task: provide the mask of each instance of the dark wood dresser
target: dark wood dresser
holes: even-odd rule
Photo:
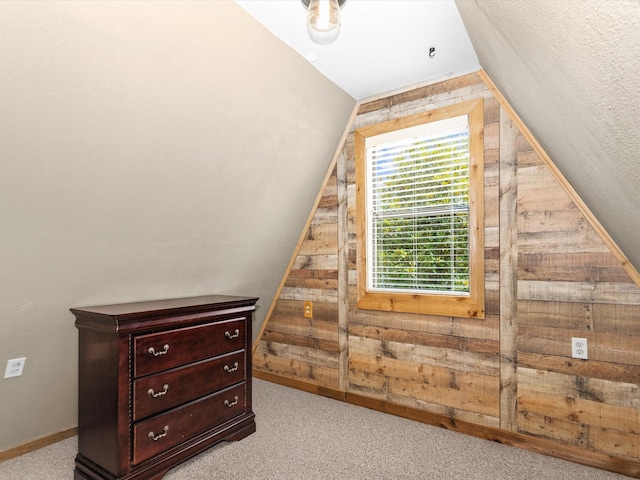
[[[213,295],[197,297],[71,309],[79,332],[79,377],[78,448],[74,479],[131,480],[161,479],[169,469],[221,441],[240,440],[256,430],[252,408],[251,369],[251,324],[257,298]]]

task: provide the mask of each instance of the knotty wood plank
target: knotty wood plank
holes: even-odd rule
[[[483,384],[486,380],[496,387],[494,394],[497,396],[497,375],[489,375],[464,371],[446,366],[423,363],[383,356],[379,356],[372,360],[368,355],[361,353],[355,353],[350,356],[350,368],[364,372],[402,379],[416,383],[430,385],[435,388],[439,387],[452,388],[454,383]]]
[[[518,413],[518,431],[521,433],[527,433],[540,438],[545,438],[555,442],[559,442],[587,448],[588,442],[589,426],[581,423],[562,420],[545,415],[540,415],[527,411]]]
[[[333,223],[326,223],[318,225],[313,225],[310,227],[305,240],[300,247],[299,251],[299,255],[316,255],[323,254],[328,255],[335,254],[337,247],[336,225],[334,221]]]
[[[484,118],[484,147],[485,151],[494,151],[498,150],[502,146],[500,145],[501,139],[501,126],[500,122],[488,122]]]
[[[318,216],[318,212],[325,211],[328,216],[335,217],[337,214],[336,208],[337,204],[337,196],[335,192],[332,194],[328,193],[329,184],[327,185],[318,205],[316,212],[316,219]],[[335,182],[334,178],[330,179]]]
[[[337,252],[334,251],[330,254],[324,254],[302,255],[297,256],[293,264],[292,268],[295,269],[328,270],[337,270],[338,266]]]
[[[492,95],[487,95],[489,96],[485,96],[484,105],[484,119],[485,123],[495,123],[500,121],[500,104],[496,98]],[[486,164],[486,157],[485,162]],[[497,164],[497,158],[496,161]]]
[[[518,164],[520,168],[526,167],[539,166],[544,165],[542,161],[536,152],[527,144],[529,148],[528,150],[518,150]],[[525,141],[523,136],[523,142],[527,142]]]
[[[369,397],[383,399],[387,398],[387,376],[360,370],[354,368],[350,368],[348,374],[349,375],[348,382],[349,390],[347,391],[363,394]]]
[[[343,151],[337,162],[337,196],[338,200],[337,233],[338,269],[340,273],[338,280],[338,330],[339,360],[338,388],[344,391],[348,390],[349,368],[348,330],[349,296],[348,278],[349,274],[349,243],[347,230],[349,221],[348,214],[348,199],[347,184],[346,155]]]
[[[456,370],[498,377],[499,373],[499,363],[497,355],[467,352],[451,349],[407,344],[396,342],[372,339],[349,335],[349,347],[351,352],[369,357],[373,364],[377,356],[383,356],[420,364],[445,367]]]
[[[553,205],[549,205],[547,209],[543,210],[525,210],[518,218],[518,226],[522,231],[530,233],[557,232],[582,231],[591,228],[584,216],[576,209],[555,210]]]
[[[262,370],[272,373],[293,378],[305,379],[310,379],[311,375],[311,366],[309,362],[302,362],[298,360],[285,358],[275,355],[270,354],[268,345],[271,342],[260,341],[253,357],[253,369]]]
[[[284,334],[299,335],[309,335],[311,328],[311,319],[305,318],[301,315],[293,317],[274,317],[267,329],[264,331],[276,332]]]
[[[520,254],[518,258],[518,279],[523,280],[564,281],[579,282],[633,283],[631,279],[612,254],[608,252],[599,252],[563,254],[555,253],[538,253]]]
[[[574,231],[560,232],[538,232],[532,233],[520,231],[518,238],[518,247],[520,253],[531,254],[547,253],[556,254],[595,253],[608,253],[609,251],[605,244],[599,241],[595,231],[590,230],[579,232]]]
[[[430,414],[438,415],[450,419],[451,422],[465,422],[480,426],[495,427],[499,427],[499,421],[498,417],[483,414],[429,402],[422,399],[418,399],[397,394],[394,392],[390,392],[387,399],[394,404],[401,407],[403,406]]]
[[[631,460],[637,460],[640,456],[640,436],[636,433],[625,433],[614,430],[603,428],[591,428],[589,431],[589,443],[592,448],[614,457],[625,458]]]
[[[640,337],[640,320],[640,305],[610,304],[603,304],[597,303],[592,305],[593,331],[598,332],[607,332],[617,334]]]
[[[339,342],[339,326],[338,322],[334,321],[326,321],[319,319],[315,317],[315,303],[314,306],[314,318],[312,319],[311,328],[310,334],[313,338],[321,340],[328,340],[336,342]]]
[[[421,402],[427,402],[473,413],[497,418],[500,413],[499,390],[499,379],[495,377],[481,376],[468,373],[461,373],[451,370],[449,374],[449,384],[432,385],[427,383],[419,383],[408,380],[393,377],[389,377],[389,395],[399,395],[415,399]]]
[[[338,293],[337,290],[331,289],[316,288],[300,289],[286,287],[282,287],[280,298],[288,300],[307,301],[332,303],[336,302]]]
[[[265,372],[331,388],[336,388],[338,382],[336,365],[330,366],[306,361],[298,355],[294,357],[283,357],[281,350],[276,354],[269,353],[272,351],[271,344],[267,348],[267,342],[261,341],[258,346],[254,355],[254,370],[260,370]]]
[[[517,431],[517,389],[518,383],[516,378],[517,360],[517,344],[516,340],[518,324],[517,293],[518,236],[517,221],[518,199],[517,155],[515,145],[519,132],[515,124],[511,121],[502,108],[500,114],[500,180],[499,197],[500,233],[500,285],[499,290],[500,310],[500,396],[499,400],[500,410],[500,427],[507,430]]]
[[[517,311],[519,325],[555,328],[562,328],[576,330],[594,330],[593,324],[592,303],[557,302],[522,300],[517,302],[518,313]]]
[[[471,374],[457,375],[452,371],[449,385],[433,385],[415,382],[408,380],[391,377],[389,379],[389,394],[403,396],[425,402],[437,404],[456,409],[494,417],[499,417],[499,379],[490,377],[483,377],[478,381],[469,381]]]
[[[289,290],[338,290],[338,282],[337,278],[327,278],[331,275],[327,275],[325,278],[309,277],[303,277],[289,276],[284,286]],[[335,273],[337,277],[337,271],[329,270],[314,270],[312,273],[317,274],[318,272]]]
[[[579,375],[572,375],[529,368],[518,368],[518,379],[524,388],[557,395],[575,397],[611,405],[640,409],[640,387],[634,383],[615,381],[604,379],[592,378]]]
[[[264,348],[269,355],[273,358],[283,359],[286,361],[297,361],[308,365],[329,367],[336,370],[338,357],[337,353],[337,349],[330,351],[325,351],[313,348],[303,347],[290,344],[274,342],[260,342],[265,344]]]
[[[640,290],[634,283],[598,282],[599,283],[583,282],[549,281],[521,280],[518,283],[518,300],[525,300],[578,303],[621,303],[631,305],[640,305]]]
[[[534,167],[519,168],[517,174],[519,211],[520,215],[527,215],[529,211],[538,212],[543,212],[547,210],[559,211],[572,210],[579,212],[574,202],[560,186],[545,166],[538,166]]]
[[[499,229],[499,201],[500,193],[499,182],[500,168],[498,164],[487,164],[487,158],[488,154],[485,150],[484,186],[485,230],[485,248],[498,245],[498,236],[495,237],[495,243],[491,243],[487,235],[490,231],[489,228]]]
[[[266,330],[260,340],[270,343],[276,343],[285,344],[314,349],[334,352],[338,352],[338,345],[337,341],[333,340],[320,339],[305,335],[306,336],[293,335],[272,331]]]
[[[518,407],[520,412],[531,412],[538,415],[544,415],[561,420],[587,424],[604,429],[614,424],[616,431],[627,433],[634,433],[638,431],[638,409],[605,404],[569,395],[563,396],[531,390],[520,385],[518,395]]]
[[[334,237],[330,240],[335,243],[335,237],[337,225],[337,210],[335,207],[330,210],[330,216],[328,213],[327,209],[317,209],[314,218],[314,222],[311,226],[307,234],[309,240],[323,240],[322,235],[325,234],[325,237],[329,239],[328,234],[330,230],[334,230]]]
[[[499,351],[499,344],[496,340],[477,339],[452,335],[445,335],[422,332],[409,331],[402,329],[382,328],[382,327],[366,325],[351,325],[349,332],[350,335],[355,336],[407,344],[428,346],[453,349],[468,352],[498,355]]]
[[[499,317],[495,315],[486,315],[484,320],[452,317],[445,317],[426,315],[418,315],[402,313],[383,313],[364,310],[359,310],[354,307],[349,312],[350,326],[359,325],[367,325],[377,327],[387,327],[400,330],[450,335],[461,337],[494,340],[498,340],[498,331]],[[355,292],[350,298],[350,304],[354,306],[355,298]]]
[[[282,298],[278,300],[274,309],[274,315],[277,311],[278,317],[287,318],[292,318],[303,317],[304,311],[304,301],[283,299]],[[337,304],[334,302],[314,302],[314,319],[318,319],[328,321],[333,321],[337,322],[338,310]]]
[[[335,225],[337,217],[337,211],[335,203],[328,208],[316,208],[311,225],[309,226],[318,226],[328,224]],[[331,196],[331,202],[335,202],[336,198]],[[322,199],[325,200],[328,198],[323,196]]]
[[[285,335],[308,336],[310,342],[321,340],[329,342],[338,342],[338,330],[336,304],[317,302],[314,303],[314,318],[310,319],[303,316],[304,308],[304,302],[280,300],[271,317],[269,324],[263,331],[264,337],[270,332]],[[296,343],[300,343],[298,339]]]
[[[338,274],[337,270],[312,270],[298,269],[294,269],[290,271],[289,278],[298,278],[309,279],[307,278],[324,279],[337,280]]]
[[[586,385],[587,379],[584,377],[529,368],[522,367],[518,369],[518,380],[521,388],[524,390],[552,395],[560,397],[566,397],[570,402],[576,398],[593,399],[600,402],[604,402],[599,393],[595,395],[587,390]]]
[[[598,378],[634,384],[640,384],[640,370],[637,366],[606,362],[590,359],[588,362],[578,359],[567,358],[566,356],[559,356],[525,352],[520,351],[518,355],[518,363],[520,367],[545,370],[587,377],[591,379]]]

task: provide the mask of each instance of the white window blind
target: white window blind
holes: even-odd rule
[[[421,292],[463,294],[469,292],[469,139],[468,116],[456,117],[368,137],[365,145],[367,153],[367,210],[368,214],[367,233],[367,288],[371,291]]]

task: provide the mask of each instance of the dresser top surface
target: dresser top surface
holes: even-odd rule
[[[189,297],[148,301],[73,308],[69,309],[76,315],[106,316],[114,318],[122,318],[133,317],[138,318],[152,316],[161,312],[169,312],[176,313],[244,307],[253,307],[257,301],[258,297],[247,297],[224,295],[207,295],[205,296]]]

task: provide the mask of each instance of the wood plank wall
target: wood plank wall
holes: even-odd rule
[[[361,105],[346,142],[299,249],[252,358],[256,376],[346,399],[351,395],[388,405],[424,412],[491,431],[487,438],[498,438],[501,431],[517,435],[519,446],[548,444],[546,452],[582,462],[640,478],[640,289],[619,262],[620,252],[612,252],[582,212],[584,207],[551,171],[506,110],[480,75],[472,74]],[[485,320],[360,310],[356,308],[356,263],[355,174],[353,129],[481,97],[484,101],[485,195],[485,276],[486,316]],[[589,360],[571,359],[571,337],[588,338]],[[313,301],[313,318],[303,317],[303,302]],[[339,186],[346,185],[346,193],[339,195]]]
[[[322,387],[337,389],[339,380],[338,289],[338,196],[336,171],[335,167],[326,184],[306,234],[269,318],[265,320],[266,325],[254,355],[256,369],[272,372]],[[304,317],[304,301],[312,301],[313,318]]]

